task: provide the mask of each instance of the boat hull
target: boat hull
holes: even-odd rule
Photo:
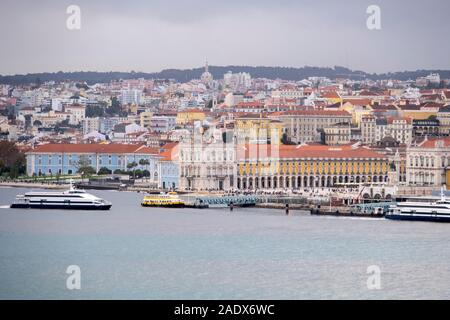
[[[413,221],[432,222],[441,222],[450,223],[450,216],[443,216],[423,215],[412,215],[390,214],[385,216],[385,218],[390,220],[407,221]]]
[[[182,203],[170,204],[152,204],[142,203],[141,206],[144,207],[155,207],[172,208],[182,208],[186,207],[186,205]]]
[[[55,205],[47,204],[12,204],[9,208],[18,209],[52,209],[75,210],[100,210],[105,211],[110,209],[112,205],[111,204],[99,205],[79,205],[57,204],[53,204]]]

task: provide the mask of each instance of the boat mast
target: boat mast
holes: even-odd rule
[[[75,190],[73,180],[74,179],[70,179],[69,182],[69,190],[71,191]]]

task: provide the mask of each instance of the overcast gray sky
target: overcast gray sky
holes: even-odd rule
[[[338,65],[370,72],[380,72],[425,69],[450,69],[450,1],[446,0],[281,0],[146,0],[69,0],[0,0],[1,14],[0,27],[2,31],[0,57],[0,74],[7,74],[62,71],[136,71],[153,72],[168,68],[191,68],[203,65],[206,57],[211,65],[292,66],[331,66]],[[73,3],[81,8],[81,30],[70,31],[66,27],[67,14],[65,9]],[[373,4],[380,6],[382,30],[371,31],[366,28],[367,7]]]

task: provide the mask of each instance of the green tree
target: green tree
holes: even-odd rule
[[[143,177],[147,177],[146,178],[150,177],[150,171],[146,170],[143,170],[142,173]]]
[[[88,118],[103,117],[105,114],[105,109],[103,106],[99,105],[90,105],[86,107],[86,117]]]
[[[135,177],[140,178],[143,176],[143,171],[139,169],[137,169],[134,171]]]
[[[127,164],[127,168],[131,170],[132,170],[133,179],[135,179],[135,169],[138,165],[137,163],[133,161],[133,162]]]
[[[145,170],[146,169],[145,171],[148,171],[147,168],[148,170],[148,165],[150,165],[150,163],[148,159],[140,159],[139,161],[139,165],[144,166],[145,166]],[[143,173],[142,175],[145,177],[146,177]]]
[[[110,115],[117,115],[121,113],[122,111],[122,107],[120,101],[116,98],[118,97],[112,97],[111,100],[111,106],[106,109],[106,113]]]
[[[25,128],[27,128],[31,127],[31,124],[32,116],[28,114],[27,114],[24,116],[25,120]]]
[[[113,172],[109,169],[105,167],[101,167],[98,172],[99,175],[108,175],[112,173]]]
[[[81,174],[82,179],[89,177],[95,174],[96,173],[95,169],[91,166],[88,166],[84,167],[80,167],[77,172]]]
[[[83,180],[86,176],[87,177],[91,176],[96,173],[96,171],[91,165],[89,158],[85,155],[81,155],[78,160],[75,164],[75,166],[77,169],[77,173],[80,173]]]

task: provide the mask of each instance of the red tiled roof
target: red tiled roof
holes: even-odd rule
[[[330,92],[326,92],[321,95],[324,99],[325,98],[331,99],[340,98],[339,94],[337,92],[329,91]]]
[[[425,108],[438,109],[442,108],[445,105],[442,103],[429,102],[421,104],[421,108]]]
[[[32,153],[106,153],[110,154],[115,153],[125,153],[129,154],[133,153],[144,154],[158,154],[158,149],[155,148],[151,148],[141,144],[44,144],[38,146],[34,149],[29,152]]]
[[[371,99],[357,98],[345,98],[347,99],[343,99],[344,104],[345,103],[348,102],[352,104],[352,105],[356,105],[363,106],[370,104],[372,100]]]
[[[178,152],[178,143],[174,142],[170,143],[168,143],[162,147],[163,149],[163,151],[159,154],[162,158],[163,161],[174,161],[178,160],[179,153]]]
[[[444,138],[439,138],[427,139],[420,143],[418,147],[423,148],[435,148],[437,142],[442,141],[445,148],[446,147],[450,147],[450,137],[446,137]]]
[[[395,121],[399,121],[403,120],[407,122],[409,124],[413,123],[412,122],[412,118],[410,117],[387,117],[386,119],[389,124],[392,124],[394,120]]]
[[[386,159],[385,155],[376,152],[370,149],[364,148],[354,148],[350,145],[347,145],[336,147],[321,145],[280,145],[277,150],[277,145],[243,145],[238,146],[237,155],[238,160],[243,160],[256,157],[257,153],[259,158],[269,157],[273,151],[275,157],[277,156],[282,159],[290,158],[294,159],[315,158],[327,159],[338,158],[338,159],[347,158],[363,158],[368,159],[366,158]]]

